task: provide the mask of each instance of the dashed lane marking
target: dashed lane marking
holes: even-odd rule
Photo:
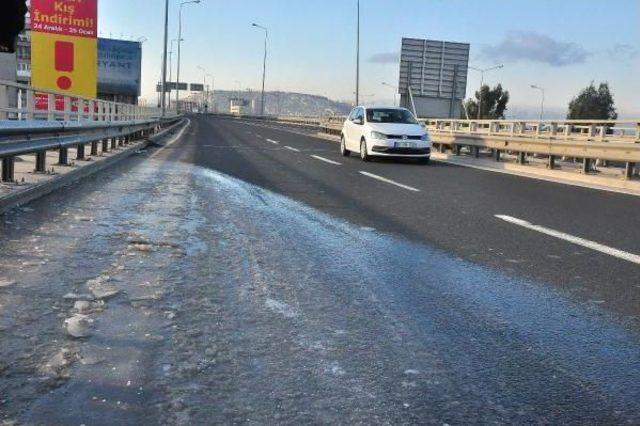
[[[406,185],[397,182],[374,174],[363,171],[358,172],[365,176],[384,182],[389,184],[394,185],[407,190],[415,192],[420,192],[420,190],[416,188]]]
[[[596,251],[624,260],[640,265],[640,256],[632,253],[627,252],[576,236],[542,226],[533,224],[527,221],[506,215],[495,215],[495,217],[502,220],[515,225],[566,241]]]
[[[315,155],[311,155],[311,157],[324,162],[335,165],[343,165],[340,163],[335,161],[319,156]]]
[[[284,148],[294,152],[300,152],[300,150],[296,148],[288,146],[284,146]]]
[[[266,141],[271,143],[274,144],[278,145],[279,143],[278,141],[270,139],[266,139]]]

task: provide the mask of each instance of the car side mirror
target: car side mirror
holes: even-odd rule
[[[353,123],[359,125],[363,125],[363,118],[354,118],[353,121]]]

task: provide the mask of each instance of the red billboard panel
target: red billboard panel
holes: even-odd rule
[[[33,31],[72,36],[93,38],[97,38],[97,0],[31,0],[31,23]]]

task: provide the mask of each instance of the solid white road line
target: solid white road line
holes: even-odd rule
[[[610,247],[588,240],[565,233],[538,225],[532,224],[524,220],[505,215],[494,215],[498,218],[507,222],[557,238],[570,242],[574,244],[594,250],[614,257],[640,265],[640,256],[635,254],[634,254]]]
[[[162,151],[173,144],[181,138],[186,130],[190,127],[191,123],[191,119],[187,119],[187,122],[179,132],[179,133],[153,153],[150,157],[150,158],[154,158],[159,155]]]
[[[288,146],[284,146],[284,148],[289,150],[292,151],[296,152],[300,152],[300,150],[299,149]]]
[[[279,142],[275,140],[270,139],[266,139],[266,141],[276,145],[280,143]]]
[[[315,155],[311,155],[311,157],[324,162],[335,165],[343,165],[340,163],[335,161],[319,156]]]
[[[410,191],[416,192],[420,192],[420,190],[416,188],[402,184],[386,178],[370,173],[363,171],[358,172],[363,175],[386,183],[391,184]]]

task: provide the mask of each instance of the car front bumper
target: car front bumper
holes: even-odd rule
[[[431,153],[431,147],[402,148],[398,148],[391,146],[387,146],[373,145],[370,150],[370,155],[391,156],[416,157],[429,157]]]

